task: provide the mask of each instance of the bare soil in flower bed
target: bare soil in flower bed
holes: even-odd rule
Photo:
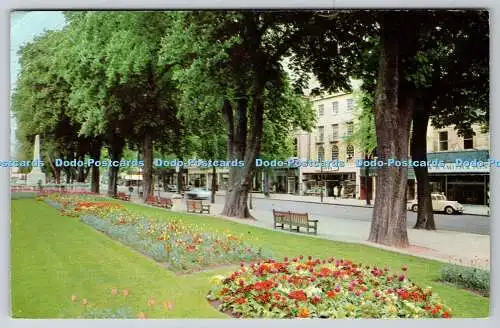
[[[232,311],[230,310],[220,311],[219,308],[219,307],[222,303],[223,302],[216,300],[212,300],[214,301],[209,301],[209,302],[211,305],[213,307],[218,311],[226,315],[230,318],[241,318],[239,317],[234,315]]]

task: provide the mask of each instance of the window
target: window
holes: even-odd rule
[[[338,113],[338,103],[339,102],[336,101],[332,102],[332,111],[333,115],[337,115]]]
[[[448,149],[448,132],[446,131],[442,131],[444,132],[439,132],[439,150],[442,151],[447,151]]]
[[[473,135],[472,133],[468,133],[464,135],[464,149],[473,149]]]
[[[321,142],[322,142],[324,138],[324,128],[325,127],[321,126],[319,127],[318,128],[318,140],[316,141]]]
[[[332,124],[332,138],[333,140],[338,139],[339,135],[339,128],[338,124],[334,124],[333,126]]]
[[[324,114],[324,106],[325,105],[321,104],[319,105],[318,106],[318,116],[323,116]]]
[[[298,139],[296,138],[294,138],[293,144],[294,146],[293,155],[296,157],[298,157]]]
[[[318,149],[318,161],[323,161],[324,159],[324,150],[323,146],[319,146]]]
[[[339,156],[339,149],[337,145],[333,145],[332,148],[332,160],[338,160]]]
[[[352,136],[354,128],[353,124],[352,122],[348,122],[347,124],[346,122],[346,136]]]
[[[347,159],[349,160],[353,158],[354,156],[354,149],[353,145],[348,145],[346,151]]]
[[[347,99],[347,111],[352,111],[354,108],[354,100],[352,99]]]

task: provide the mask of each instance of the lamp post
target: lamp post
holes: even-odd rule
[[[322,204],[323,202],[323,190],[324,186],[323,171],[323,163],[320,163],[320,173],[321,171],[320,175],[321,177],[320,194],[320,200]]]

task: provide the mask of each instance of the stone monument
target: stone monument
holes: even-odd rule
[[[27,185],[32,186],[36,186],[45,184],[45,179],[46,179],[45,175],[42,171],[40,166],[36,164],[41,162],[40,161],[40,139],[39,135],[36,135],[35,139],[34,148],[33,159],[33,163],[38,166],[33,166],[31,172],[27,174]]]

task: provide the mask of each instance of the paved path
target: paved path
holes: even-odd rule
[[[323,197],[323,203],[319,196],[303,196],[287,194],[271,194],[269,199],[273,199],[287,201],[330,204],[347,206],[366,207],[373,207],[374,202],[370,205],[366,205],[366,201],[357,199],[342,199],[330,197]],[[472,205],[464,204],[464,214],[485,216],[489,216],[489,207],[482,205]],[[267,198],[261,193],[253,193],[253,198]]]
[[[411,246],[406,249],[398,249],[386,247],[367,242],[370,229],[370,222],[366,221],[342,219],[329,216],[330,217],[319,217],[319,233],[317,237],[333,240],[359,243],[425,258],[465,265],[489,269],[490,253],[490,239],[488,235],[483,235],[437,230],[439,231],[425,231],[408,229],[408,234]],[[255,209],[250,212],[257,220],[245,220],[223,217],[218,214],[222,212],[223,204],[215,202],[211,209],[212,215],[221,217],[232,221],[273,230],[273,219],[271,211]],[[186,212],[186,207],[182,199],[174,199],[174,206],[173,211]],[[141,202],[135,197],[134,201]],[[282,233],[291,233],[285,231]]]

